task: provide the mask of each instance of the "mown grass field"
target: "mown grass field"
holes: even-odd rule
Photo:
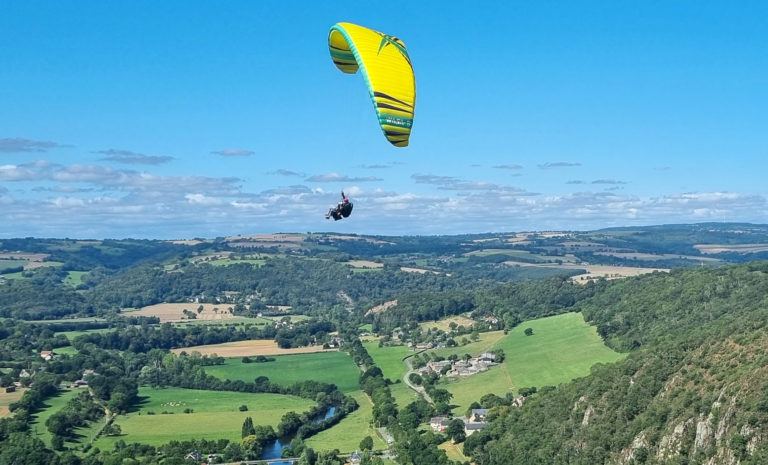
[[[41,408],[33,415],[33,419],[30,425],[30,429],[35,434],[49,446],[52,436],[45,425],[46,420],[55,413],[62,409],[70,399],[71,399],[80,391],[77,389],[60,389],[59,393],[55,396],[45,400]]]
[[[360,371],[346,352],[334,351],[313,353],[275,356],[269,356],[276,361],[260,363],[242,363],[242,357],[225,359],[225,365],[217,365],[205,367],[205,372],[221,379],[241,380],[249,382],[260,376],[266,376],[273,382],[286,386],[300,381],[309,380],[336,384],[339,389],[344,392],[358,391]]]
[[[112,328],[99,328],[97,329],[82,330],[70,331],[63,331],[54,333],[57,335],[64,335],[69,341],[73,341],[76,337],[87,334],[102,333],[113,331],[116,329]]]
[[[414,391],[408,387],[405,383],[401,382],[402,383],[398,383],[390,385],[390,390],[393,397],[399,409],[403,408],[412,402],[416,401],[420,396]]]
[[[568,313],[566,314],[525,322],[512,329],[506,337],[498,339],[493,348],[500,348],[504,350],[506,358],[503,364],[493,367],[487,372],[474,375],[443,384],[454,396],[451,403],[458,406],[453,410],[458,414],[463,414],[470,404],[489,392],[502,396],[509,392],[515,393],[522,387],[557,385],[588,374],[591,366],[597,363],[610,363],[622,359],[626,355],[615,352],[606,346],[596,332],[596,328],[587,324],[580,313]],[[523,333],[527,327],[533,329],[533,335],[527,336]],[[473,356],[481,352],[468,351]]]
[[[356,391],[349,394],[356,399],[360,407],[334,426],[311,437],[306,440],[307,445],[317,450],[330,450],[337,449],[343,453],[351,453],[359,449],[360,441],[367,436],[371,436],[374,441],[374,450],[386,449],[386,444],[378,435],[377,431],[371,426],[373,403],[363,391]]]
[[[65,347],[61,347],[53,349],[54,354],[63,355],[68,355],[72,356],[78,353],[78,351],[75,347],[71,346],[63,346]]]
[[[375,364],[381,369],[385,378],[389,378],[393,382],[401,378],[405,375],[407,368],[403,360],[407,356],[413,354],[407,346],[392,346],[378,347],[378,341],[370,341],[363,344],[369,354],[373,359]]]
[[[137,411],[118,416],[114,422],[121,426],[123,435],[111,437],[100,437],[94,445],[102,449],[111,450],[117,440],[155,445],[163,444],[173,440],[183,440],[196,438],[240,440],[242,425],[246,417],[252,417],[254,424],[277,426],[283,414],[289,411],[300,413],[309,409],[314,405],[312,401],[298,397],[273,394],[228,392],[222,391],[191,390],[179,388],[158,389],[143,387],[139,389],[139,396],[144,398]],[[239,405],[247,405],[248,411],[238,411]],[[192,409],[193,413],[183,413],[186,408]],[[148,411],[154,411],[155,415],[148,415]],[[164,410],[174,414],[161,414]]]

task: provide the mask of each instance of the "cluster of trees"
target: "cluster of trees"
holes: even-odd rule
[[[128,327],[113,331],[100,333],[91,333],[79,336],[71,343],[78,349],[86,345],[94,345],[100,348],[134,352],[147,352],[153,349],[170,349],[254,339],[273,339],[283,348],[306,346],[312,344],[321,344],[328,341],[328,333],[333,331],[335,327],[332,322],[310,319],[277,329],[271,325],[262,326],[249,324],[238,326],[195,325],[177,326],[170,323],[163,324],[159,327],[147,325]]]
[[[64,408],[56,412],[46,420],[45,425],[53,436],[51,442],[54,449],[62,450],[65,438],[73,439],[75,428],[86,426],[89,421],[96,421],[104,417],[104,407],[96,403],[90,393],[85,389],[68,402]]]
[[[442,292],[405,292],[398,298],[397,305],[384,312],[377,313],[372,316],[374,331],[387,332],[412,322],[429,321],[469,312],[477,319],[482,317],[491,316],[497,317],[506,328],[511,328],[523,321],[573,311],[577,303],[602,291],[606,286],[606,282],[601,281],[584,285],[576,284],[564,277],[554,277],[548,279],[518,283],[510,283],[496,284],[488,288],[469,290],[458,290]]]

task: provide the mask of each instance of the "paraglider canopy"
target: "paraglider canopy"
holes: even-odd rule
[[[397,147],[408,147],[414,115],[416,93],[415,88],[415,77],[410,59],[403,41],[396,37],[350,23],[338,23],[330,28],[328,40],[331,57],[337,68],[346,73],[353,74],[360,69],[366,83],[382,130],[386,138]]]

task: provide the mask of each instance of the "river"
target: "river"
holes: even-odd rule
[[[281,458],[283,449],[286,447],[290,446],[290,443],[293,438],[278,438],[271,443],[266,445],[263,450],[261,460],[267,460]],[[335,414],[336,406],[331,406],[322,419],[315,420],[315,422],[319,422],[331,417]],[[272,465],[291,465],[291,462],[285,461],[283,462],[272,462]]]

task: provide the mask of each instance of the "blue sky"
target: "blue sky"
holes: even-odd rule
[[[73,2],[6,2],[0,9],[0,237],[179,238],[277,232],[331,231],[366,234],[443,234],[550,229],[594,229],[603,227],[710,221],[768,222],[768,2],[663,1],[525,2],[379,2],[191,1]],[[327,51],[327,30],[337,21],[354,22],[404,39],[415,68],[418,98],[410,147],[394,148],[381,134],[361,75],[344,75],[333,66]],[[322,217],[344,188],[356,205],[352,218],[334,223]]]

